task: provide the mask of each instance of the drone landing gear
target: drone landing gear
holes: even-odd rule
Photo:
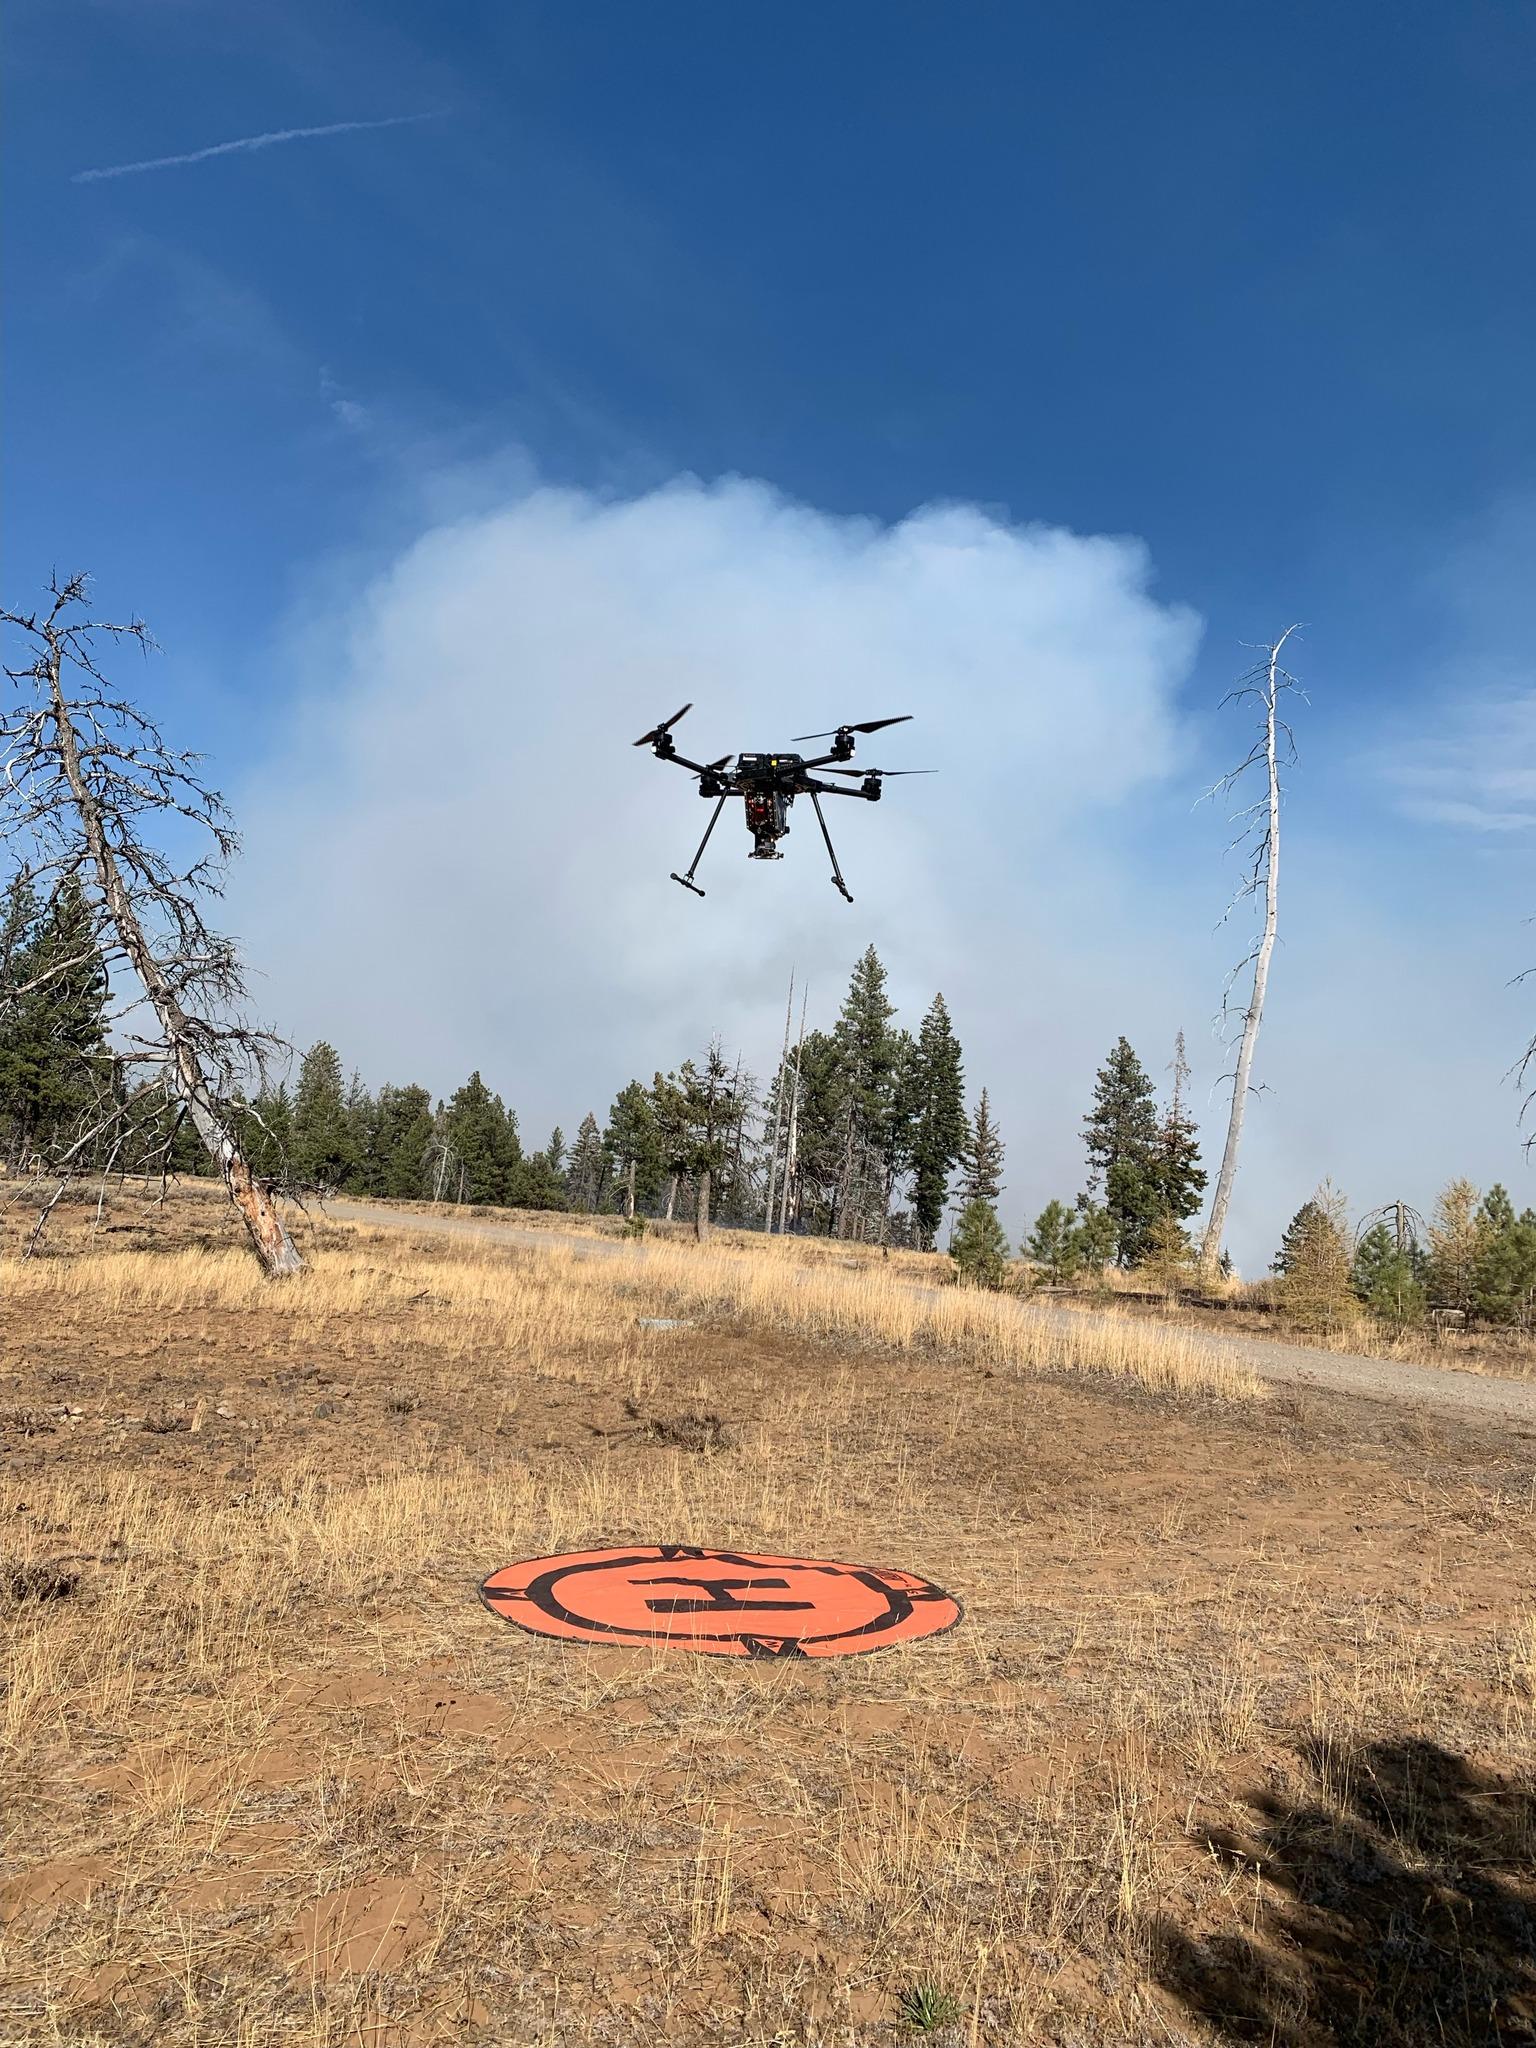
[[[832,880],[844,899],[852,903],[853,899],[845,883],[816,790],[812,789],[810,795],[833,868]]]
[[[682,876],[674,872],[669,877],[702,898],[706,893],[693,879],[727,798],[728,793],[721,796],[717,802],[702,839],[686,874]]]

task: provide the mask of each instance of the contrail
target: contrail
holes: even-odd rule
[[[442,117],[442,110],[373,120],[353,120],[315,126],[284,129],[228,141],[190,152],[124,164],[85,170],[72,175],[71,182],[80,183],[114,178],[166,168],[193,164],[229,154],[254,152],[291,141],[414,124]]]

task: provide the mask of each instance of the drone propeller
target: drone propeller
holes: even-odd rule
[[[856,779],[871,777],[879,779],[891,775],[902,775],[925,774],[940,772],[935,770],[906,770],[886,771],[875,768],[829,768],[821,772]]]
[[[691,704],[685,704],[680,710],[633,743],[636,747],[652,744],[667,734],[672,726],[676,724],[687,711],[691,708]]]
[[[837,737],[838,733],[852,733],[869,734],[897,723],[910,721],[912,714],[904,714],[899,716],[861,723],[844,725],[833,732],[796,736],[792,743],[797,744],[801,741]]]
[[[727,755],[712,763],[706,765],[707,772],[713,773],[724,769],[735,756],[729,753]]]

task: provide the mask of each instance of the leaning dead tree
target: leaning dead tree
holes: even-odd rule
[[[1262,713],[1259,731],[1245,759],[1206,792],[1210,799],[1233,792],[1252,770],[1264,769],[1265,790],[1259,800],[1233,813],[1231,822],[1240,828],[1228,851],[1244,849],[1247,869],[1222,922],[1242,903],[1255,898],[1263,909],[1257,945],[1233,969],[1223,990],[1222,1022],[1233,1016],[1233,995],[1250,969],[1252,975],[1232,1079],[1232,1094],[1225,1145],[1198,1261],[1203,1282],[1215,1283],[1219,1267],[1276,933],[1280,866],[1281,758],[1295,759],[1294,738],[1278,707],[1287,692],[1301,693],[1295,678],[1281,666],[1281,652],[1299,626],[1291,625],[1224,699],[1222,703],[1258,703]]]
[[[1536,1036],[1532,1036],[1507,1078],[1511,1078],[1522,1096],[1516,1125],[1525,1128],[1536,1110]],[[1536,969],[1528,968],[1515,975],[1511,985],[1522,984],[1536,974]],[[1536,1149],[1536,1130],[1528,1131],[1524,1141],[1524,1149],[1528,1154]]]
[[[99,961],[111,989],[112,1054],[91,1103],[54,1161],[61,1191],[84,1166],[142,1164],[147,1148],[164,1170],[177,1129],[187,1120],[222,1177],[265,1269],[273,1276],[297,1272],[303,1264],[266,1187],[256,1180],[245,1154],[233,1105],[259,1090],[282,1041],[243,1020],[247,993],[234,945],[207,924],[203,905],[221,893],[223,871],[239,845],[222,799],[201,780],[199,757],[170,749],[154,724],[105,680],[98,650],[131,641],[146,653],[155,645],[142,621],[118,625],[91,618],[86,578],[50,583],[47,606],[33,613],[0,612],[0,621],[31,659],[4,669],[13,689],[0,712],[0,841],[14,886],[33,892],[46,910],[73,891],[85,905],[74,957],[54,958],[31,981],[0,986],[0,1003],[20,1000],[88,961]]]

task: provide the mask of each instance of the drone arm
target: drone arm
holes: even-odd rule
[[[872,801],[877,800],[862,787],[848,787],[808,778],[807,789],[814,796],[818,794],[861,798]]]
[[[704,764],[699,764],[674,753],[663,753],[658,750],[655,757],[660,760],[673,763],[692,773],[701,774],[709,772]]]

